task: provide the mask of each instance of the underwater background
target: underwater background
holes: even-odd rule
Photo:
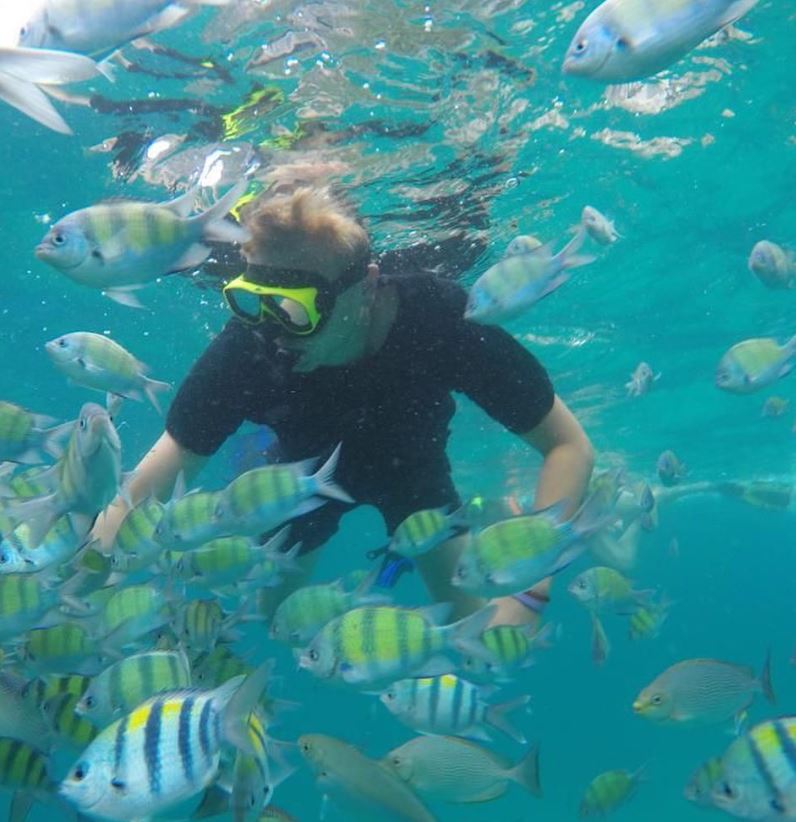
[[[796,333],[795,293],[764,289],[745,264],[753,244],[764,238],[786,245],[796,239],[796,68],[796,3],[761,3],[726,36],[717,37],[652,81],[607,89],[561,75],[563,52],[591,3],[479,2],[414,3],[371,0],[360,3],[242,3],[236,13],[208,10],[156,42],[196,61],[129,47],[125,53],[141,70],[118,73],[116,84],[94,84],[90,107],[59,105],[77,137],[54,135],[5,105],[0,108],[0,226],[1,398],[62,419],[72,419],[92,392],[67,385],[44,354],[44,342],[71,330],[107,333],[151,367],[153,376],[177,385],[228,316],[212,273],[170,277],[140,292],[146,310],[131,310],[70,282],[32,256],[49,220],[109,197],[166,200],[200,170],[212,150],[232,150],[261,165],[257,175],[268,185],[285,164],[328,164],[327,176],[364,215],[377,253],[408,249],[397,270],[424,268],[470,285],[520,232],[561,243],[587,203],[614,219],[622,238],[557,292],[505,326],[538,356],[593,440],[601,466],[621,465],[652,482],[658,453],[673,448],[688,467],[688,482],[771,480],[791,484],[794,473],[793,411],[772,419],[761,417],[762,402],[773,393],[796,402],[793,376],[751,397],[720,393],[713,384],[714,368],[727,347],[750,336],[786,340]],[[658,639],[631,643],[622,618],[605,619],[613,650],[603,668],[591,663],[589,616],[565,591],[569,578],[588,565],[586,558],[557,578],[546,616],[562,627],[557,641],[506,693],[531,692],[532,714],[517,721],[541,751],[541,801],[515,788],[488,805],[432,807],[440,820],[572,820],[589,779],[605,769],[646,767],[646,780],[615,818],[648,822],[698,819],[708,812],[683,799],[683,786],[699,763],[727,748],[732,727],[665,727],[633,716],[634,695],[666,666],[688,657],[717,657],[759,668],[770,648],[777,706],[755,700],[750,719],[796,713],[796,672],[789,661],[794,643],[794,513],[704,494],[661,506],[658,529],[643,534],[636,566],[629,574],[639,587],[660,589],[675,603]],[[411,736],[375,698],[331,687],[298,670],[290,653],[267,638],[265,626],[250,625],[238,650],[277,659],[276,695],[302,705],[286,715],[273,735],[292,741],[301,732],[331,733],[378,757]],[[540,460],[460,396],[449,450],[461,498],[531,494]],[[323,550],[314,578],[327,581],[367,565],[364,552],[385,542],[384,524],[374,509],[358,509]],[[125,403],[120,431],[128,471],[162,431],[162,422],[147,404]],[[275,802],[302,820],[319,819],[321,798],[304,767],[277,789]],[[290,31],[312,32],[313,44],[256,70],[243,70],[255,48]],[[201,488],[218,489],[235,474],[248,440],[229,442],[201,475]],[[662,375],[644,397],[628,397],[624,384],[640,360]],[[396,597],[413,605],[427,600],[417,578],[403,580]],[[160,163],[145,154],[163,135],[185,137]],[[501,738],[493,748],[516,760],[523,749]],[[38,805],[33,819],[52,818],[52,811]]]

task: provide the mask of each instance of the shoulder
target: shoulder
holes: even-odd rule
[[[398,294],[401,312],[411,313],[419,322],[426,318],[433,323],[462,321],[467,300],[467,292],[456,282],[429,274],[420,273],[385,277],[385,282],[393,286]]]

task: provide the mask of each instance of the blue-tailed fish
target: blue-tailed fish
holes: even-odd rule
[[[92,674],[97,673],[101,668],[102,662],[96,643],[86,628],[78,623],[64,622],[54,626],[30,630],[20,638],[18,656],[28,670],[37,673],[66,673],[70,672]]]
[[[781,346],[772,338],[747,339],[731,347],[722,357],[716,370],[715,383],[718,388],[733,393],[747,394],[762,389],[790,373],[793,368],[796,355],[796,335]]]
[[[594,207],[586,205],[581,213],[581,224],[591,238],[602,245],[612,245],[620,236],[615,227],[614,223]]]
[[[367,605],[385,604],[388,600],[384,595],[369,593],[375,577],[372,573],[366,575],[353,591],[346,591],[342,580],[317,585],[305,586],[289,594],[276,608],[270,627],[270,635],[273,639],[298,647],[306,646],[326,624],[342,614],[355,608]]]
[[[263,466],[244,473],[231,482],[221,493],[215,513],[216,522],[223,532],[239,535],[255,535],[272,530],[292,518],[316,509],[330,499],[352,504],[352,498],[332,481],[342,446],[338,445],[328,459],[315,473],[310,473],[316,460],[308,460],[287,464]]]
[[[783,717],[760,723],[732,743],[721,758],[721,772],[711,786],[710,805],[739,818],[769,822],[776,820],[793,820],[796,816],[796,717]]]
[[[452,585],[481,596],[490,597],[516,594],[527,590],[546,577],[567,567],[587,548],[584,539],[612,521],[613,517],[601,494],[593,494],[570,520],[563,519],[567,504],[563,501],[531,515],[516,517],[498,522],[473,535],[462,551],[452,579]]]
[[[722,776],[723,772],[722,761],[720,757],[712,757],[700,766],[692,775],[684,790],[685,798],[699,806],[706,807],[712,806],[712,790]]]
[[[381,693],[380,700],[402,723],[421,733],[459,736],[490,741],[491,737],[486,730],[487,726],[497,729],[521,744],[526,742],[525,736],[506,719],[509,712],[527,705],[530,698],[527,694],[503,703],[490,704],[486,699],[488,689],[451,674],[435,677],[411,678],[397,681]]]
[[[347,612],[326,625],[300,656],[300,666],[322,679],[339,679],[348,684],[360,686],[393,681],[411,676],[434,675],[451,672],[455,667],[445,653],[467,652],[477,656],[488,657],[488,653],[477,640],[493,615],[494,607],[489,606],[451,625],[436,625],[437,620],[450,609],[446,604],[422,609],[412,609],[384,606],[365,606]]]
[[[41,707],[43,716],[51,731],[61,744],[80,750],[86,747],[97,736],[97,730],[92,723],[77,713],[76,708],[79,698],[75,694],[64,693],[50,697],[44,701]]]
[[[148,399],[157,411],[162,413],[156,393],[169,390],[171,386],[167,383],[154,380],[146,376],[147,367],[120,345],[105,335],[88,332],[72,332],[58,337],[46,343],[45,349],[55,366],[76,385],[139,401]]]
[[[28,541],[31,548],[37,547],[59,517],[69,513],[90,525],[99,513],[116,495],[122,481],[121,460],[121,443],[109,411],[96,404],[87,402],[83,407],[69,439],[66,452],[53,469],[55,489],[51,494],[26,500],[9,502],[5,511],[16,521],[27,523],[29,530]]]
[[[128,713],[148,699],[160,693],[175,690],[185,690],[191,686],[191,674],[188,660],[183,651],[152,651],[138,654],[119,660],[94,677],[76,705],[76,712],[89,719],[95,726],[104,727],[120,715]]]
[[[185,0],[181,3],[170,0],[42,0],[35,4],[19,35],[19,44],[30,47],[55,49],[103,58],[135,39],[147,36],[172,26],[181,21],[189,12],[189,7],[193,5],[226,6],[231,0]]]
[[[630,799],[643,777],[643,768],[633,772],[622,770],[614,770],[601,773],[590,782],[585,791],[579,807],[579,816],[583,818],[593,816],[604,816],[611,812]]]
[[[534,745],[518,762],[513,765],[502,757],[477,744],[452,736],[421,736],[413,739],[389,752],[383,759],[384,766],[393,771],[414,791],[423,798],[459,803],[476,803],[489,801],[503,795],[513,781],[533,796],[541,796],[539,777],[538,746]]]
[[[480,276],[471,288],[465,312],[465,319],[484,324],[496,324],[518,315],[565,283],[569,278],[569,270],[592,262],[594,258],[578,254],[587,234],[582,228],[562,250],[554,255],[552,244],[547,244],[526,253],[504,257]]]
[[[49,747],[49,730],[41,714],[39,702],[35,699],[27,696],[26,689],[33,680],[29,681],[9,671],[0,670],[0,736],[18,739],[40,748]]]
[[[577,601],[594,613],[607,613],[630,614],[640,605],[650,603],[654,592],[650,590],[636,590],[625,576],[613,568],[605,566],[595,566],[584,571],[576,576],[569,584],[568,591]]]
[[[480,641],[488,652],[488,657],[466,655],[463,661],[462,669],[468,677],[478,682],[510,682],[524,669],[534,664],[535,660],[534,651],[551,647],[551,639],[555,628],[551,622],[539,628],[535,624],[517,625],[497,625],[489,627],[481,634]]]
[[[39,800],[49,803],[57,799],[55,791],[56,787],[49,774],[50,764],[47,756],[39,747],[31,745],[14,738],[0,737],[0,790],[11,792],[12,797],[8,815],[9,822],[24,822],[34,801]]]
[[[173,272],[193,269],[202,264],[211,251],[205,242],[244,242],[249,235],[242,227],[223,219],[246,188],[242,181],[207,210],[189,218],[195,197],[194,189],[173,201],[159,204],[140,202],[108,202],[70,213],[55,223],[35,250],[37,258],[57,269],[76,283],[102,290],[105,295],[125,305],[141,307],[131,290]]]
[[[63,441],[69,434],[74,423],[57,425],[55,420],[46,416],[32,413],[13,403],[2,401],[0,405],[0,462],[8,461],[26,464],[37,464],[45,462],[51,457],[58,459],[63,454]]]
[[[764,240],[755,244],[749,256],[748,265],[750,271],[767,287],[773,289],[793,289],[796,285],[796,257],[791,250],[787,250],[772,242]]]
[[[758,0],[605,0],[586,19],[576,33],[567,50],[563,65],[563,72],[607,83],[622,83],[651,76],[675,63],[712,34],[736,21],[754,6]]]
[[[378,819],[390,822],[434,822],[434,818],[411,789],[406,786],[402,780],[378,763],[365,756],[355,747],[335,738],[318,734],[306,734],[299,737],[298,744],[299,751],[314,773],[318,788],[346,813],[346,818],[373,822]]]
[[[221,492],[208,492],[196,490],[183,494],[178,490],[170,501],[165,504],[162,515],[155,528],[154,535],[159,545],[171,551],[185,551],[190,550],[232,532],[221,526],[214,515],[221,498]]]
[[[29,48],[0,48],[0,99],[48,128],[63,134],[72,134],[72,130],[51,103],[49,98],[39,86],[55,86],[92,79],[100,74],[100,69],[94,61],[84,56],[49,49]]]
[[[77,760],[62,783],[60,791],[80,812],[115,820],[142,819],[155,816],[167,808],[198,793],[212,781],[218,770],[221,747],[225,741],[255,756],[248,733],[247,721],[265,686],[271,667],[267,662],[247,678],[234,678],[213,691],[180,691],[152,698],[102,731]]]
[[[690,659],[677,663],[664,671],[639,693],[633,704],[633,710],[638,715],[654,721],[681,723],[718,723],[738,718],[751,704],[757,694],[762,693],[770,703],[775,701],[770,674],[770,659],[767,654],[761,675],[757,677],[751,668],[713,659]]]

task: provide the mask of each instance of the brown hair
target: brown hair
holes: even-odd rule
[[[370,251],[369,239],[366,231],[330,193],[328,189],[300,188],[288,194],[265,195],[252,203],[243,216],[244,223],[251,233],[251,238],[243,246],[243,251],[249,256],[261,254],[281,260],[300,260],[308,266],[328,270],[330,261],[335,261],[339,272],[352,265],[366,262]]]

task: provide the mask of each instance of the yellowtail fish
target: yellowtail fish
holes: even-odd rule
[[[762,389],[790,373],[793,368],[793,360],[796,355],[796,335],[781,347],[773,338],[747,339],[731,347],[722,357],[716,370],[715,383],[718,388],[733,393],[747,394]]]
[[[70,746],[79,750],[84,748],[97,736],[97,730],[92,723],[78,714],[76,710],[79,697],[69,693],[63,693],[44,700],[41,708],[42,714],[51,731],[62,745]]]
[[[422,736],[413,739],[389,752],[383,760],[384,766],[394,772],[414,791],[423,798],[458,803],[485,802],[502,796],[513,781],[533,796],[541,796],[539,776],[538,747],[534,745],[519,762],[513,765],[502,757],[474,743],[453,736]]]
[[[524,669],[534,664],[534,650],[550,647],[554,626],[549,623],[540,628],[533,624],[519,626],[509,625],[498,625],[487,628],[481,635],[480,640],[488,652],[490,659],[475,656],[465,656],[461,668],[469,677],[478,682],[510,682]]]
[[[101,657],[97,652],[97,644],[83,625],[77,623],[65,622],[54,626],[34,629],[21,636],[18,654],[19,658],[29,670],[38,673],[65,673],[70,672],[92,674],[100,670],[102,662]]]
[[[246,188],[243,180],[203,213],[189,218],[195,199],[195,189],[173,201],[159,204],[140,202],[108,202],[70,213],[54,224],[35,250],[37,258],[53,267],[78,284],[102,290],[105,295],[118,302],[133,307],[142,306],[131,290],[173,272],[193,269],[202,264],[209,254],[208,241],[235,243],[249,238],[246,229],[223,219]]]
[[[162,515],[155,528],[154,537],[162,547],[172,551],[187,551],[198,547],[210,541],[223,536],[231,529],[222,528],[214,515],[221,498],[220,492],[205,492],[196,490],[183,495],[178,492],[164,507]]]
[[[591,238],[602,245],[610,245],[617,241],[620,237],[613,222],[595,208],[587,205],[584,208],[581,215],[581,224]]]
[[[355,608],[367,605],[385,604],[388,600],[386,596],[369,593],[374,580],[374,574],[366,574],[353,591],[346,591],[341,579],[331,583],[305,586],[289,594],[277,607],[274,613],[270,628],[270,635],[273,639],[298,647],[304,647],[314,638],[325,625],[342,614]]]
[[[685,798],[699,806],[706,807],[711,807],[713,803],[712,796],[713,787],[723,777],[723,765],[720,757],[713,757],[700,766],[692,775],[684,790]]]
[[[100,74],[100,67],[87,57],[56,50],[55,49],[19,48],[0,48],[0,99],[51,130],[71,136],[72,130],[51,103],[49,98],[39,86],[55,86],[92,79]]]
[[[19,739],[35,747],[49,748],[50,732],[41,714],[39,707],[40,703],[27,695],[26,688],[30,685],[26,680],[8,671],[0,671],[0,736]]]
[[[213,691],[181,691],[152,698],[102,731],[75,762],[60,787],[61,794],[81,812],[116,820],[140,819],[155,816],[161,811],[198,793],[213,780],[218,770],[222,743],[226,742],[255,756],[248,733],[247,721],[265,686],[271,667],[269,663],[264,663],[248,678],[234,678]]]
[[[567,567],[587,549],[584,539],[611,521],[614,517],[606,507],[601,494],[593,494],[570,520],[562,519],[568,503],[564,501],[534,514],[507,519],[489,526],[473,536],[462,551],[451,582],[455,586],[474,594],[489,597],[517,594],[527,590],[545,578]]]
[[[459,736],[490,741],[491,737],[486,731],[486,725],[499,730],[521,744],[526,744],[525,736],[510,723],[506,717],[509,712],[527,705],[530,698],[527,694],[503,703],[489,704],[486,700],[487,690],[452,674],[433,677],[411,678],[397,681],[381,693],[380,700],[394,716],[407,726],[421,733]]]
[[[563,73],[580,76],[607,83],[622,83],[651,76],[677,62],[706,38],[737,20],[754,6],[758,0],[605,0],[586,19],[576,33],[567,50],[563,65]]]
[[[656,381],[660,379],[661,373],[656,374],[647,362],[642,361],[636,367],[632,373],[630,379],[625,385],[628,397],[636,397],[641,396],[649,392]]]
[[[748,265],[750,271],[767,287],[773,289],[791,289],[796,287],[796,258],[791,250],[786,250],[772,242],[764,240],[755,244],[749,256]]]
[[[687,467],[671,449],[662,452],[659,456],[656,463],[656,471],[661,482],[668,487],[675,485],[687,474]]]
[[[711,787],[710,805],[739,818],[769,822],[796,818],[796,720],[793,716],[761,722],[733,742],[721,758],[721,773]]]
[[[625,770],[615,770],[602,773],[593,779],[587,787],[581,802],[578,815],[582,818],[598,815],[603,817],[630,799],[643,777],[643,768],[631,773]]]
[[[635,590],[631,582],[621,572],[606,566],[595,566],[577,575],[568,586],[568,592],[580,603],[594,613],[607,613],[630,614],[639,606],[649,603],[654,592],[650,590]]]
[[[189,12],[186,6],[195,5],[226,6],[230,0],[188,0],[184,5],[168,0],[43,0],[33,7],[19,34],[19,44],[33,48],[46,48],[88,55],[98,58],[105,57],[130,42],[170,27],[181,21]]]
[[[49,760],[45,753],[38,748],[14,738],[0,737],[0,789],[13,793],[8,816],[9,822],[24,822],[35,799],[50,802],[55,798],[55,785],[52,781],[49,772]]]
[[[32,549],[40,544],[57,519],[67,513],[82,517],[89,526],[98,514],[116,495],[122,480],[121,463],[121,443],[109,412],[97,404],[87,403],[82,406],[77,424],[73,428],[66,452],[53,469],[56,490],[51,494],[26,500],[9,502],[6,511],[15,521],[26,522],[29,528],[29,544]]]
[[[330,499],[352,504],[352,498],[334,483],[333,478],[340,452],[339,444],[329,458],[314,474],[310,473],[315,461],[309,460],[281,465],[270,465],[253,469],[236,478],[222,491],[215,513],[216,524],[226,533],[254,536],[272,530],[292,518],[316,509]]]
[[[483,324],[497,324],[518,315],[557,289],[569,279],[569,270],[592,262],[594,258],[578,254],[587,234],[582,228],[562,250],[554,255],[552,244],[547,244],[523,254],[504,257],[480,276],[471,288],[464,315],[467,320]]]
[[[48,457],[59,458],[63,452],[62,440],[69,435],[74,422],[56,426],[56,421],[49,417],[32,413],[17,405],[4,401],[0,403],[0,462],[7,461],[33,465],[46,462]]]
[[[321,679],[338,679],[351,685],[359,686],[391,681],[412,676],[432,675],[449,672],[455,667],[443,653],[464,651],[483,657],[489,654],[477,640],[494,613],[494,606],[489,606],[451,625],[438,626],[435,621],[450,608],[443,605],[420,609],[410,609],[385,606],[366,606],[347,612],[326,625],[301,655],[299,665]]]
[[[167,691],[184,690],[191,686],[191,674],[188,660],[183,651],[155,651],[141,653],[119,660],[93,678],[90,684],[78,701],[76,707],[77,713],[89,719],[95,726],[104,727],[120,715],[128,713],[151,697]]]
[[[299,751],[315,774],[317,787],[347,813],[347,818],[361,820],[387,820],[391,822],[434,822],[434,818],[411,789],[406,786],[402,780],[378,763],[365,756],[355,747],[332,737],[316,734],[306,734],[299,737],[298,742]]]
[[[692,659],[679,662],[667,669],[640,692],[633,704],[633,710],[639,715],[654,721],[683,723],[688,722],[717,723],[729,720],[742,714],[749,706],[757,693],[762,692],[768,701],[773,703],[775,698],[771,684],[770,658],[767,654],[760,678],[756,677],[751,668],[713,659]]]
[[[73,384],[139,401],[148,399],[157,411],[162,413],[156,393],[170,390],[171,386],[167,383],[154,380],[146,376],[147,367],[120,345],[105,335],[88,332],[73,332],[56,338],[46,343],[44,348],[55,365]]]

